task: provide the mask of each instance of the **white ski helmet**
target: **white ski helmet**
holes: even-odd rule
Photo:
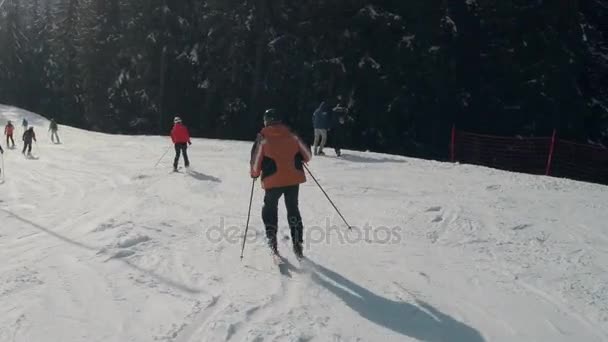
[[[181,123],[182,121],[182,119],[178,116],[174,118],[174,123]]]

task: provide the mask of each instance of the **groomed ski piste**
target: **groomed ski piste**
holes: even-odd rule
[[[60,126],[61,145],[50,143],[46,118],[8,106],[0,106],[0,125],[12,119],[16,127],[17,150],[4,149],[6,180],[0,187],[0,341],[22,342],[123,341],[538,341],[608,341],[608,187],[568,180],[505,172],[482,167],[444,163],[370,153],[346,151],[344,158],[317,157],[308,165],[355,229],[350,232],[316,186],[310,179],[300,191],[308,261],[301,264],[294,257],[288,242],[284,208],[280,208],[280,250],[289,262],[281,272],[273,262],[264,241],[260,214],[263,192],[256,184],[249,237],[243,262],[239,258],[251,184],[247,169],[251,143],[195,139],[190,149],[192,172],[171,173],[172,150],[156,168],[154,164],[171,143],[168,137],[107,135]],[[25,117],[36,127],[38,142],[34,147],[35,160],[27,160],[20,152],[21,119]]]

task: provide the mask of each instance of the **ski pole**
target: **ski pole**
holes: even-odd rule
[[[254,177],[252,184],[250,199],[249,204],[248,215],[247,220],[244,237],[243,238],[242,249],[240,259],[243,260],[245,246],[248,232],[249,224],[250,220],[252,203],[254,191],[254,188],[256,180]]]
[[[171,147],[170,145],[165,152],[163,154],[155,165],[154,167],[156,168],[159,164],[169,151]]]
[[[312,173],[311,173],[310,169],[305,165],[307,164],[302,164],[308,173],[313,179],[325,196],[337,212],[347,226],[349,230],[352,230],[352,226],[348,223],[340,211],[337,207],[323,188]]]
[[[3,183],[5,180],[5,176],[6,172],[5,169],[3,153],[1,155],[0,153],[1,165],[2,179]]]

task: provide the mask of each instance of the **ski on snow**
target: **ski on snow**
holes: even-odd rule
[[[191,169],[190,167],[186,167],[185,169],[185,173],[183,170],[184,168],[180,166],[178,169],[174,169],[169,172],[172,173],[189,174],[191,174]]]
[[[278,267],[280,274],[289,278],[292,278],[292,272],[298,273],[302,273],[303,269],[300,269],[289,262],[289,260],[277,253],[272,253],[273,264]],[[304,256],[300,257],[296,256],[297,260],[298,260],[299,266],[303,267],[306,266],[305,261],[306,260]]]
[[[290,269],[294,267],[289,263],[289,261],[279,254],[277,253],[272,253],[272,258],[273,262],[278,268],[280,274],[286,277],[291,278],[291,274]]]

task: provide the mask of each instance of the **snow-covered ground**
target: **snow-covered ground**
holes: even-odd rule
[[[485,168],[350,151],[343,159],[328,157],[314,159],[309,166],[356,229],[351,234],[312,181],[302,187],[300,202],[305,223],[309,265],[299,265],[284,238],[279,246],[291,263],[284,275],[272,264],[263,240],[260,214],[262,191],[256,186],[252,216],[252,228],[244,260],[240,262],[240,240],[246,220],[251,181],[247,172],[250,143],[195,139],[190,151],[194,172],[170,174],[171,153],[155,169],[154,164],[170,143],[167,137],[139,137],[98,134],[60,126],[61,145],[52,145],[46,131],[49,123],[38,115],[0,105],[0,125],[10,118],[19,126],[24,115],[37,127],[39,144],[33,148],[38,160],[26,160],[17,149],[5,152],[6,182],[0,185],[0,341],[46,342],[97,341],[506,341],[608,341],[608,187],[566,180],[503,172]],[[281,238],[288,233],[281,208]]]

